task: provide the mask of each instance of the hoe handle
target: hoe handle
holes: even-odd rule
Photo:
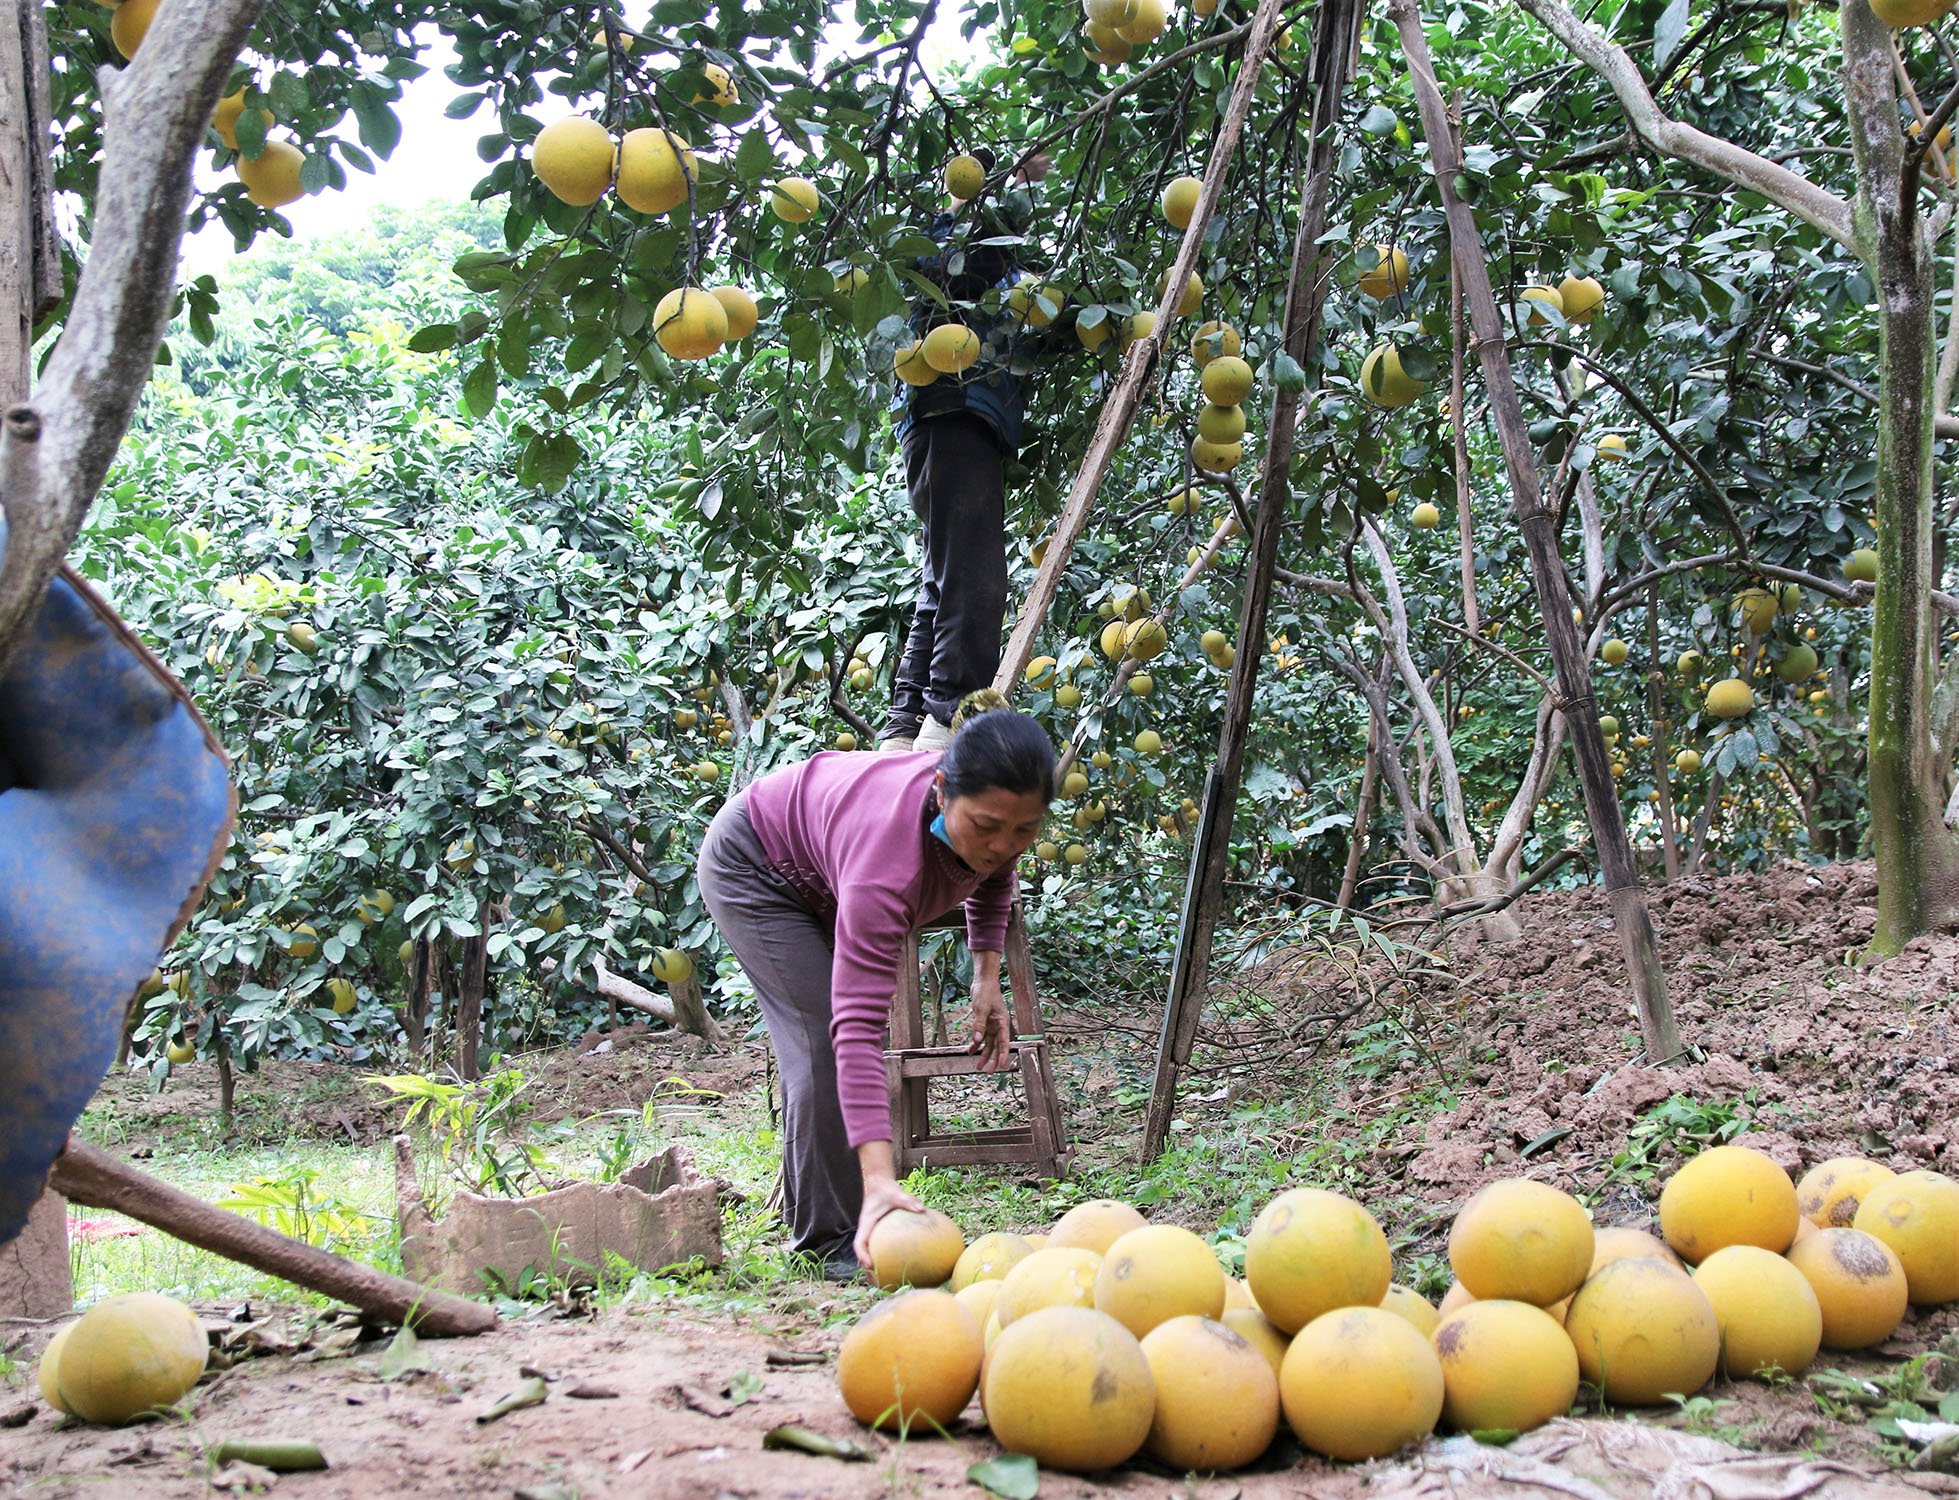
[[[492,1307],[423,1286],[328,1253],[205,1202],[168,1185],[109,1154],[72,1138],[51,1171],[50,1186],[73,1202],[125,1214],[201,1248],[348,1303],[366,1313],[430,1336],[468,1336],[493,1330],[499,1319]]]

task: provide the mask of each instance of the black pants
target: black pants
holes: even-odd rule
[[[957,411],[915,421],[902,444],[911,504],[923,525],[923,563],[912,623],[896,672],[892,708],[881,738],[915,737],[926,713],[947,724],[964,695],[991,684],[999,665],[1008,580],[1005,552],[1004,455],[992,425],[970,412]]]

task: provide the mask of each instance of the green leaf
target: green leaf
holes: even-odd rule
[[[1039,1471],[1035,1459],[1025,1454],[1004,1454],[998,1457],[972,1464],[966,1471],[968,1481],[1006,1500],[1032,1500],[1039,1494]]]
[[[401,137],[401,125],[381,91],[372,85],[363,83],[355,85],[350,99],[356,118],[362,143],[381,158],[388,158]]]
[[[1685,34],[1689,18],[1689,0],[1670,0],[1654,27],[1654,66],[1657,71],[1664,71],[1679,48]]]
[[[1383,105],[1376,104],[1365,113],[1358,123],[1358,129],[1365,134],[1377,137],[1385,137],[1393,134],[1399,122],[1393,112]]]
[[[498,379],[494,360],[486,357],[473,368],[465,379],[463,389],[463,403],[466,414],[472,419],[481,419],[493,409],[497,399]]]
[[[1271,373],[1274,385],[1281,391],[1291,395],[1299,395],[1305,391],[1307,383],[1306,371],[1289,355],[1282,350],[1274,353],[1271,360]]]
[[[458,333],[455,323],[427,325],[417,330],[408,338],[408,347],[412,352],[423,353],[439,352],[455,346],[458,341]]]

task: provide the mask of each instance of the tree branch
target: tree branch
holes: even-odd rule
[[[92,222],[96,233],[67,324],[30,399],[8,410],[0,427],[0,501],[11,537],[0,567],[0,665],[80,530],[149,377],[169,313],[192,186],[191,167],[229,73],[260,8],[260,0],[208,0],[161,7],[135,63],[99,74],[104,124],[102,166]]]
[[[1850,208],[1846,202],[1806,178],[1741,147],[1667,116],[1657,105],[1637,67],[1625,50],[1608,42],[1559,0],[1517,0],[1517,4],[1547,28],[1566,49],[1597,72],[1610,85],[1633,132],[1653,149],[1706,170],[1743,189],[1761,194],[1846,248],[1856,252]]]

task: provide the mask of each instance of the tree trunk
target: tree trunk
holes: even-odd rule
[[[1891,56],[1892,34],[1864,4],[1853,0],[1840,9],[1845,93],[1859,187],[1852,217],[1858,248],[1875,281],[1880,338],[1876,505],[1878,573],[1872,630],[1868,776],[1870,816],[1879,874],[1878,911],[1871,954],[1895,955],[1914,935],[1959,925],[1959,841],[1944,822],[1943,772],[1933,755],[1930,730],[1937,637],[1929,597],[1932,587],[1931,447],[1933,416],[1932,248],[1917,215],[1917,162],[1906,163]]]
[[[1462,279],[1521,530],[1530,555],[1532,573],[1608,898],[1617,924],[1640,1021],[1647,1062],[1661,1065],[1679,1056],[1681,1046],[1658,957],[1656,936],[1643,899],[1599,721],[1583,645],[1571,615],[1571,600],[1550,513],[1544,507],[1527,429],[1510,366],[1505,339],[1472,211],[1455,190],[1461,157],[1449,127],[1415,0],[1391,0],[1390,13],[1400,34],[1429,149],[1430,165],[1448,217],[1452,255]]]
[[[1651,735],[1650,755],[1655,787],[1658,794],[1656,806],[1662,841],[1665,874],[1669,881],[1679,878],[1680,866],[1676,818],[1670,783],[1671,753],[1666,716],[1665,669],[1661,660],[1658,630],[1658,589],[1656,584],[1648,587],[1646,613],[1647,676]]]
[[[426,1054],[430,984],[433,965],[430,944],[427,938],[416,938],[413,943],[410,967],[410,984],[403,1014],[404,1032],[410,1055],[418,1067],[426,1065]]]
[[[1379,730],[1375,720],[1370,712],[1362,781],[1358,796],[1350,843],[1336,904],[1341,909],[1351,909],[1363,858],[1379,774]]]
[[[464,1080],[479,1079],[484,994],[486,985],[488,928],[491,917],[489,902],[479,904],[477,933],[466,941],[456,1005],[457,1072]]]

